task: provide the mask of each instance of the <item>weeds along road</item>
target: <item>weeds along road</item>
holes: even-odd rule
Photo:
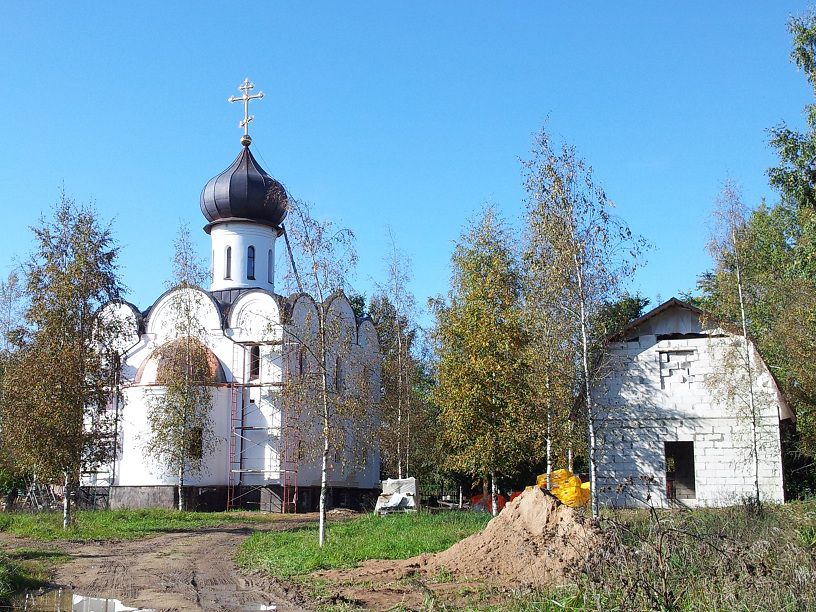
[[[316,523],[316,514],[282,516],[267,523],[234,524],[161,534],[134,541],[78,543],[70,542],[42,542],[0,534],[0,548],[7,550],[18,548],[60,550],[70,555],[72,560],[55,567],[52,582],[57,586],[71,589],[80,595],[120,599],[127,606],[138,606],[159,610],[237,610],[253,604],[275,604],[278,610],[301,610],[299,606],[289,601],[287,594],[279,584],[260,573],[244,573],[236,567],[233,558],[241,542],[256,530],[284,530]]]

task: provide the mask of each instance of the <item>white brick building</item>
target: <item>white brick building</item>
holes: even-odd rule
[[[734,372],[747,372],[747,368],[733,367],[743,337],[709,325],[699,309],[673,298],[630,324],[610,346],[603,381],[594,388],[597,453],[597,484],[602,504],[620,506],[720,506],[732,504],[753,493],[755,470],[751,413],[747,403],[747,376],[740,382]],[[779,421],[794,418],[766,365],[751,345],[751,366],[758,430],[757,438],[760,494],[765,501],[783,502],[783,488]]]

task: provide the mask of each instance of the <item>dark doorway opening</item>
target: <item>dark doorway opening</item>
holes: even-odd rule
[[[696,498],[695,487],[694,448],[693,442],[688,441],[684,442],[665,442],[666,488],[667,498],[679,500]]]

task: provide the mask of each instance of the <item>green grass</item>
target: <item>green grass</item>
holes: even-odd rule
[[[19,548],[9,553],[0,553],[0,606],[8,605],[12,596],[17,592],[36,588],[47,582],[49,568],[55,563],[63,562],[70,557],[58,551],[47,551]]]
[[[67,530],[63,530],[61,513],[54,512],[33,514],[29,513],[18,513],[0,514],[0,530],[19,536],[46,541],[62,540],[75,541],[128,540],[141,538],[156,533],[187,530],[221,525],[272,520],[268,515],[253,515],[246,513],[219,513],[179,512],[174,510],[154,509],[139,510],[81,511],[75,512],[73,525]]]
[[[488,514],[456,512],[433,514],[421,512],[386,516],[369,515],[339,523],[327,525],[326,545],[321,549],[318,545],[317,527],[310,527],[291,531],[255,533],[243,543],[238,556],[238,563],[244,567],[255,569],[262,568],[279,578],[289,578],[306,574],[321,569],[350,567],[369,559],[405,559],[419,554],[441,551],[465,537],[482,529],[490,518]]]
[[[576,566],[565,585],[548,590],[506,590],[485,585],[467,585],[460,591],[429,592],[423,608],[442,611],[459,609],[537,611],[578,610],[816,610],[816,500],[766,506],[759,516],[744,507],[649,512],[641,510],[604,511],[601,524],[604,534],[603,545],[595,550],[589,566]],[[246,567],[265,570],[297,587],[322,610],[355,609],[353,604],[335,598],[341,584],[308,574],[314,570],[353,566],[366,559],[397,559],[440,550],[485,526],[488,515],[453,513],[433,515],[368,516],[329,526],[327,547],[320,551],[315,528],[290,532],[257,534],[244,543],[238,561]],[[456,577],[443,570],[423,579],[430,584],[456,583]],[[362,581],[355,587],[367,588]]]
[[[588,575],[574,577],[581,599],[586,607],[609,609],[722,610],[785,610],[816,609],[816,500],[778,505],[767,505],[761,514],[751,513],[744,505],[721,509],[699,509],[684,511],[659,511],[654,516],[644,511],[605,511],[602,525],[609,539]]]

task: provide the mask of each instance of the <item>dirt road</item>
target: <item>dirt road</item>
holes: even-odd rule
[[[292,515],[266,523],[208,528],[187,532],[168,533],[136,541],[105,543],[44,543],[0,535],[0,547],[7,550],[22,547],[40,549],[59,549],[71,555],[72,559],[56,568],[53,581],[56,586],[72,589],[75,593],[86,596],[115,598],[132,607],[143,607],[159,610],[183,610],[232,611],[250,609],[254,605],[276,605],[276,610],[298,610],[303,609],[288,600],[289,595],[278,584],[259,573],[249,574],[238,570],[233,560],[239,544],[255,530],[283,530],[315,521],[314,515]]]

